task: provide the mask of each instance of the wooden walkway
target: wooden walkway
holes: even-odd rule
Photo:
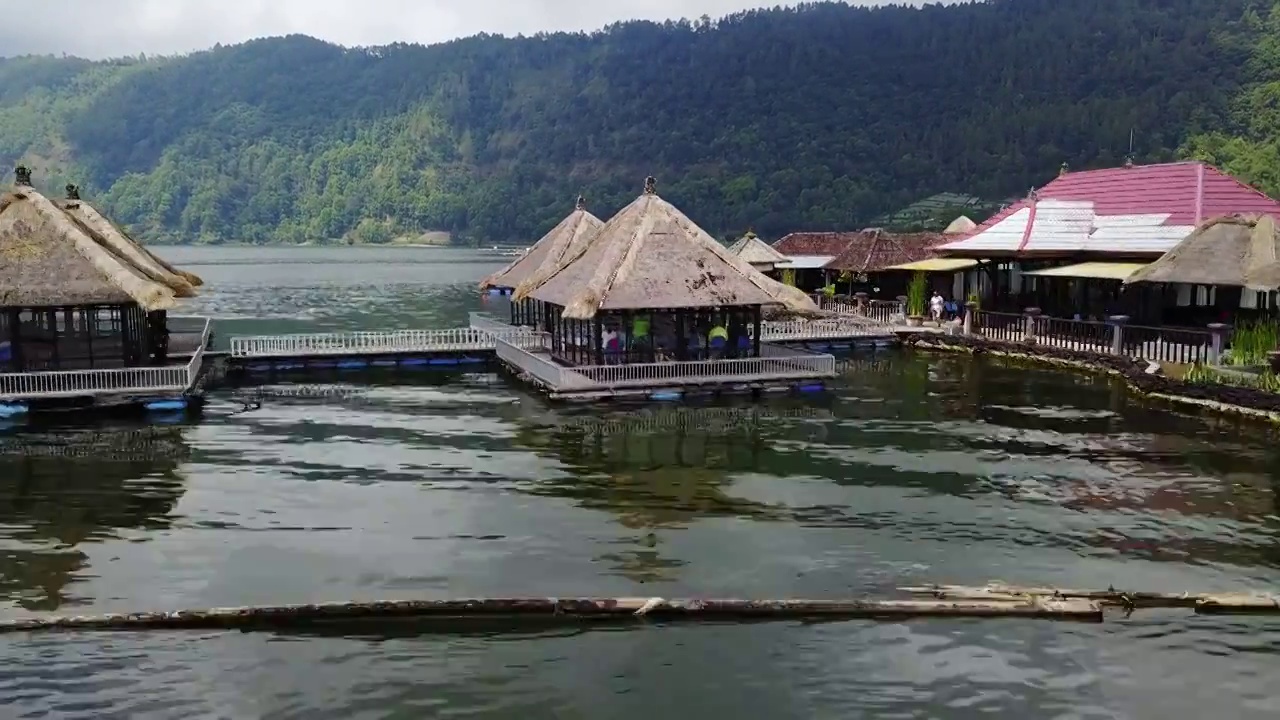
[[[472,313],[468,327],[432,330],[403,330],[297,334],[265,336],[238,336],[230,338],[230,355],[233,360],[383,357],[403,355],[463,354],[495,353],[500,340],[527,349],[541,348],[534,328],[513,326],[480,313]],[[775,343],[824,341],[888,340],[894,338],[892,329],[862,317],[839,317],[819,320],[768,321],[762,324],[761,342]]]

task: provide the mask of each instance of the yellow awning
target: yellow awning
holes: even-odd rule
[[[1139,270],[1146,267],[1147,263],[1088,262],[1073,265],[1026,272],[1022,275],[1045,277],[1089,278],[1098,279],[1123,280]]]
[[[961,258],[933,258],[886,267],[885,270],[900,270],[913,271],[936,272],[956,271],[975,266],[979,264],[977,260]]]

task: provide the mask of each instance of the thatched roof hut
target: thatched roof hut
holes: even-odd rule
[[[575,210],[533,245],[519,258],[481,281],[480,287],[483,291],[492,288],[515,288],[542,268],[555,269],[565,258],[572,257],[587,246],[605,223],[586,210],[584,197],[578,196]]]
[[[1124,280],[1126,284],[1145,282],[1178,283],[1205,285],[1237,286],[1259,291],[1272,291],[1280,289],[1280,241],[1275,218],[1269,215],[1248,214],[1218,217],[1202,224],[1193,232],[1154,262],[1139,270]]]
[[[177,297],[191,297],[197,293],[194,288],[204,283],[198,276],[177,270],[134,241],[113,223],[87,203],[80,199],[77,187],[69,184],[66,189],[68,197],[59,204],[61,208],[100,244],[107,246],[118,255],[128,260],[132,266],[154,281],[161,283],[172,289]]]
[[[27,185],[19,185],[0,196],[0,307],[35,307],[69,305],[116,305],[134,303],[149,311],[166,309],[175,305],[175,293],[170,287],[154,280],[124,257],[99,241],[73,218],[51,201]]]
[[[968,233],[974,230],[979,226],[973,220],[966,216],[962,215],[954,219],[942,232],[947,235]]]
[[[564,307],[564,318],[583,319],[593,318],[598,310],[625,310],[721,307],[782,304],[795,313],[820,314],[816,306],[803,292],[769,279],[727,249],[668,202],[657,195],[653,177],[647,178],[644,193],[602,226],[596,239],[545,278],[537,277],[525,281],[515,290],[516,301],[528,297]]]
[[[787,262],[788,258],[761,240],[752,232],[748,232],[728,248],[728,252],[732,253],[758,270],[765,272],[773,269],[776,265]]]

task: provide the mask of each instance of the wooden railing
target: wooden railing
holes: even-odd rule
[[[1022,341],[1026,328],[1025,316],[1016,314],[977,310],[973,312],[971,331],[993,340],[1009,342],[1017,342]]]
[[[869,299],[851,302],[840,300],[828,300],[822,299],[820,309],[840,315],[862,318],[869,322],[884,325],[899,326],[905,324],[906,319],[905,304],[901,302]]]
[[[1005,342],[1029,343],[1072,350],[1122,355],[1148,361],[1186,364],[1218,362],[1225,338],[1208,329],[1128,325],[1126,317],[1116,316],[1105,322],[1046,317],[1034,312],[1025,314],[1001,313],[974,309],[964,325],[969,332],[994,340]]]

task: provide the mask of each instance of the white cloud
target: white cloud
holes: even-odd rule
[[[230,44],[258,37],[300,33],[347,45],[379,45],[398,41],[432,43],[483,32],[509,34],[564,30],[592,30],[619,20],[719,16],[756,6],[751,0],[46,0],[42,3],[26,4],[21,12],[9,12],[0,28],[0,55],[59,53],[95,58],[146,53],[172,54],[207,48],[217,43]],[[888,4],[890,0],[852,0],[852,4],[869,5]]]

